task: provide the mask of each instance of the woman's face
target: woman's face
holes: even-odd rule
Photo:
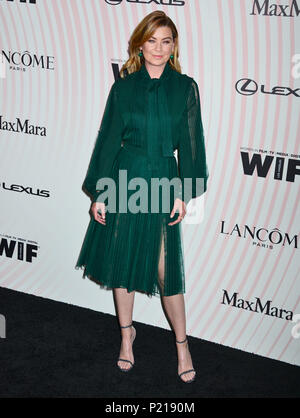
[[[145,61],[152,65],[162,65],[166,63],[169,59],[174,50],[174,43],[172,37],[172,33],[170,28],[165,26],[157,28],[151,38],[145,42],[142,46],[143,55],[145,59]]]

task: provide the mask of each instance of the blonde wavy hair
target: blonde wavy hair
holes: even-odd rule
[[[171,19],[162,11],[157,10],[149,14],[137,25],[132,34],[129,41],[129,46],[128,50],[129,54],[129,58],[123,65],[120,71],[120,75],[123,79],[128,74],[132,73],[139,70],[144,60],[143,56],[139,57],[140,48],[154,33],[158,27],[166,26],[170,28],[171,30],[174,43],[174,58],[169,60],[170,66],[181,74],[181,68],[178,57],[179,56],[178,33],[175,25]]]

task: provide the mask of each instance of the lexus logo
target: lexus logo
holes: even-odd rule
[[[144,5],[145,4],[149,4],[153,2],[157,3],[155,4],[160,4],[164,6],[183,6],[185,5],[185,1],[183,0],[124,0],[126,1],[129,3],[139,3]],[[123,0],[105,0],[106,3],[110,5],[119,5]]]
[[[257,84],[254,80],[246,79],[241,79],[237,81],[235,87],[238,93],[249,96],[254,94],[258,90],[258,86]]]
[[[260,90],[261,93],[275,95],[288,96],[292,94],[297,97],[299,97],[299,88],[294,89],[294,90],[289,87],[283,86],[274,86],[268,91],[263,83],[260,87],[253,79],[244,78],[237,81],[235,85],[235,88],[237,92],[243,95],[250,96],[254,94]]]

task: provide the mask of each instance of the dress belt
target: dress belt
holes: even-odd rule
[[[147,157],[151,159],[173,158],[175,158],[174,154],[170,157],[171,156],[157,155],[149,155],[146,149],[141,148],[126,142],[124,142],[122,146],[125,149],[130,152]]]

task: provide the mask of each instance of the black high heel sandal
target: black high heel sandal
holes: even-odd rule
[[[188,370],[181,372],[183,373],[178,374],[179,377],[181,381],[183,381],[185,383],[190,383],[194,381],[195,380],[196,372],[194,368]],[[195,372],[195,373],[192,379],[186,380],[184,380],[180,377],[184,374],[186,374],[190,372]],[[176,343],[180,343],[179,344],[183,343],[187,341],[187,337],[182,341],[177,341],[176,339]]]
[[[130,371],[133,368],[134,364],[133,362],[127,359],[119,358],[118,357],[118,361],[120,361],[127,362],[131,364],[131,367],[127,368],[123,368],[121,367],[117,364],[118,367],[121,371],[126,372]],[[126,328],[133,327],[135,333],[134,337],[132,341],[132,346],[136,336],[136,332],[135,327],[134,329],[132,322],[130,325],[124,326],[120,326],[120,328]]]

